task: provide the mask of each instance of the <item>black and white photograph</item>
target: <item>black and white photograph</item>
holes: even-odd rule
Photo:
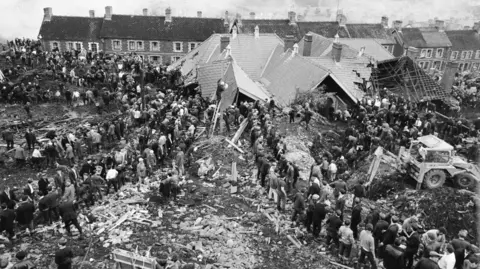
[[[480,0],[116,0],[0,0],[0,237],[0,269],[480,269]]]

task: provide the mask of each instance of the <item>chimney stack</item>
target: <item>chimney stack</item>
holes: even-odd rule
[[[197,16],[198,18],[202,18],[202,11],[197,11]]]
[[[332,49],[332,56],[334,61],[336,62],[340,62],[341,60],[342,51],[343,45],[340,43],[338,34],[336,34],[334,44],[333,42]]]
[[[53,15],[52,13],[52,9],[51,7],[48,7],[44,8],[44,17],[43,21],[46,22],[50,22]]]
[[[289,25],[295,25],[296,23],[296,13],[293,11],[289,11],[288,13]]]
[[[95,16],[95,11],[93,10],[89,10],[89,16],[90,18],[94,18]]]
[[[257,24],[254,29],[254,34],[255,38],[259,38],[260,34],[259,31],[259,27]]]
[[[298,54],[299,47],[297,43],[296,42],[293,46],[292,56],[293,55]]]
[[[229,26],[229,15],[228,11],[225,11],[224,24],[225,26]]]
[[[452,88],[454,80],[455,74],[458,71],[459,63],[453,62],[449,61],[451,62],[447,62],[446,66],[440,85],[444,88],[445,92],[450,93],[452,92]]]
[[[166,7],[165,14],[165,23],[171,23],[172,19],[171,14],[171,9],[169,6],[167,9]]]
[[[230,42],[230,37],[226,36],[221,36],[220,41],[220,52],[222,52],[226,49]]]
[[[478,33],[480,33],[480,22],[475,22],[473,26],[473,30],[474,30]]]
[[[396,20],[395,22],[394,20],[394,24],[393,26],[395,27],[393,27],[396,31],[401,32],[402,30],[402,26],[403,22],[400,20]]]
[[[111,20],[112,16],[112,6],[106,6],[105,9],[105,20]]]
[[[143,16],[148,16],[148,10],[149,9],[145,8],[143,10]]]
[[[381,23],[384,28],[388,28],[388,26],[389,18],[386,16],[382,16],[381,19]]]
[[[308,57],[312,56],[311,55],[311,53],[313,37],[311,34],[306,34],[304,37],[304,43],[303,52],[303,56]]]
[[[293,47],[295,43],[295,41],[294,36],[290,35],[288,35],[285,37],[284,46],[284,51],[287,51],[289,49],[293,49]]]
[[[435,22],[435,26],[438,31],[440,32],[444,32],[445,30],[445,22],[442,20],[436,20]]]
[[[255,12],[250,12],[250,19],[255,20]]]

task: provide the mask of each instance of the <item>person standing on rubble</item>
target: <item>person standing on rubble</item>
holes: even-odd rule
[[[33,201],[29,201],[28,196],[24,195],[16,210],[16,220],[18,223],[20,227],[20,229],[28,229],[30,234],[33,233],[34,229],[34,224],[33,220],[34,220],[35,207],[33,203]]]
[[[358,225],[360,224],[362,220],[362,216],[361,214],[362,210],[362,206],[359,200],[359,198],[355,198],[354,202],[355,206],[353,208],[351,218],[351,226],[350,226],[353,232],[354,237],[357,241],[358,237]]]
[[[107,184],[106,193],[107,196],[109,193],[110,187],[113,186],[115,192],[119,191],[118,190],[118,182],[117,175],[118,177],[118,172],[115,168],[111,167],[107,172],[106,177]]]
[[[320,234],[322,226],[321,226],[323,221],[327,215],[328,211],[326,206],[323,201],[320,200],[318,194],[317,196],[313,195],[313,200],[315,201],[315,205],[313,213],[312,221],[313,225],[313,234],[315,238],[318,238],[319,234]]]
[[[25,165],[26,161],[26,156],[27,158],[25,151],[23,147],[19,145],[16,145],[15,148],[14,159],[15,157],[16,165],[17,167],[21,168]]]
[[[185,156],[184,152],[179,148],[181,147],[176,147],[177,153],[175,157],[175,164],[178,171],[178,176],[180,177],[184,175],[185,173],[184,163],[185,161]]]
[[[353,236],[353,232],[350,227],[350,219],[349,221],[348,219],[344,221],[344,225],[341,226],[339,230],[339,251],[338,255],[344,262],[349,260],[353,244],[355,243],[355,240]]]
[[[372,269],[377,269],[377,264],[375,258],[375,248],[374,239],[372,235],[373,226],[370,223],[366,225],[366,229],[361,232],[359,238],[360,236],[360,249],[361,251],[358,263],[363,264],[365,261],[366,257],[369,261]]]
[[[10,204],[8,207],[4,202],[1,206],[0,217],[0,234],[4,231],[8,234],[8,238],[9,240],[16,239],[15,233],[14,230],[14,222],[16,218],[16,215],[14,209],[14,205]]]
[[[76,208],[77,206],[74,201],[67,201],[66,199],[62,199],[59,206],[59,214],[62,218],[63,221],[65,225],[65,228],[69,236],[73,236],[72,235],[70,228],[72,224],[76,227],[80,234],[80,240],[83,236],[83,232],[82,229],[79,224],[77,217]]]
[[[337,210],[333,212],[333,213],[327,221],[326,224],[328,224],[327,230],[326,245],[329,246],[333,242],[338,249],[339,243],[339,228],[342,226],[343,222],[340,217],[342,213],[338,210]]]
[[[74,256],[72,249],[66,246],[67,244],[67,239],[63,238],[61,238],[58,243],[58,245],[59,249],[55,252],[55,262],[57,265],[57,269],[72,269],[72,260]]]
[[[136,167],[137,178],[139,183],[143,183],[144,178],[146,177],[146,173],[147,173],[145,164],[143,158],[139,158],[138,163]]]
[[[36,137],[34,133],[32,132],[30,128],[29,127],[26,131],[25,136],[26,141],[28,150],[30,151],[31,150],[34,148],[36,141]]]
[[[292,223],[292,227],[295,225],[299,226],[298,225],[298,224],[303,218],[304,213],[305,209],[305,202],[304,197],[305,189],[302,188],[299,192],[296,193],[294,198],[293,201],[293,213],[291,219]]]

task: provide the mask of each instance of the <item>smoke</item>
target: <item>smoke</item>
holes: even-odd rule
[[[433,4],[432,0],[373,0],[369,1],[351,0],[214,0],[139,0],[131,1],[97,0],[67,1],[61,0],[17,0],[13,1],[0,1],[0,8],[3,12],[0,21],[0,33],[7,39],[18,37],[36,38],[42,21],[44,7],[52,7],[54,15],[79,16],[88,16],[88,10],[94,9],[96,16],[103,16],[105,6],[112,5],[114,14],[141,14],[143,8],[148,8],[151,15],[163,15],[166,8],[171,7],[173,16],[196,16],[196,11],[202,11],[204,17],[223,17],[226,9],[231,14],[240,13],[246,18],[251,11],[256,13],[257,18],[275,19],[286,19],[288,11],[293,10],[300,15],[304,15],[306,20],[334,20],[338,3],[349,22],[380,23],[380,17],[385,15],[389,17],[391,21],[399,19],[407,22],[411,20],[418,21],[427,21],[436,17],[446,20],[452,17],[459,18],[461,23],[473,25],[473,18],[471,13],[474,9],[469,0],[443,1]]]

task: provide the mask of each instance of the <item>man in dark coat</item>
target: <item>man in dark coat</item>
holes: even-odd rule
[[[80,170],[79,175],[80,179],[81,177],[82,179],[84,174],[93,175],[95,173],[95,169],[94,165],[93,165],[91,160],[89,159],[87,162],[83,164]]]
[[[318,237],[321,231],[321,225],[326,216],[328,212],[324,203],[317,200],[313,212],[312,222],[313,224],[313,233],[314,237]]]
[[[14,229],[15,213],[13,207],[7,207],[6,203],[1,205],[2,210],[0,213],[0,234],[4,231],[6,231],[9,239],[14,239],[15,237]]]
[[[14,145],[14,133],[12,129],[6,130],[8,131],[3,132],[2,136],[3,138],[6,142],[7,146],[7,150],[13,149]]]
[[[350,228],[352,229],[354,238],[357,240],[358,238],[358,225],[361,223],[362,219],[361,213],[362,211],[362,206],[360,202],[359,203],[359,198],[355,198],[354,203],[356,204],[353,209],[352,211],[351,222]]]
[[[394,244],[390,244],[386,245],[384,253],[383,262],[385,269],[405,269],[404,253],[402,249],[400,248],[401,242],[402,241],[400,238],[396,238]]]
[[[59,245],[58,243],[59,248],[55,253],[55,263],[56,263],[58,267],[56,268],[61,269],[71,269],[72,267],[72,260],[74,256],[72,249],[68,247],[66,247],[67,241],[67,239],[63,238],[59,240]]]
[[[40,179],[38,181],[38,187],[40,195],[40,196],[44,196],[48,194],[48,192],[49,182],[47,178],[43,173],[40,177]]]
[[[40,198],[38,205],[38,207],[43,216],[44,220],[45,221],[50,224],[52,223],[53,218],[58,216],[58,204],[61,190],[55,190]]]
[[[341,212],[338,210],[336,210],[331,217],[327,220],[326,224],[328,224],[327,230],[326,245],[330,245],[332,241],[338,248],[339,244],[339,228],[342,226],[343,222],[340,218]]]
[[[9,207],[14,208],[16,203],[18,200],[15,194],[14,190],[10,189],[10,187],[6,186],[0,193],[0,204],[6,204],[8,208]]]
[[[26,195],[22,197],[22,202],[20,202],[18,207],[16,210],[16,219],[21,229],[28,228],[30,233],[32,233],[34,228],[33,222],[35,209],[34,203],[28,200],[28,195],[27,197]]]
[[[80,234],[81,237],[83,234],[82,230],[79,224],[77,217],[76,208],[75,204],[71,201],[62,200],[59,207],[59,213],[63,220],[68,234],[69,235],[71,236],[71,232],[70,227],[72,224],[76,227]]]
[[[36,142],[36,138],[35,134],[30,130],[32,129],[27,129],[26,134],[25,132],[25,137],[28,149],[28,150],[32,150],[34,147]]]

